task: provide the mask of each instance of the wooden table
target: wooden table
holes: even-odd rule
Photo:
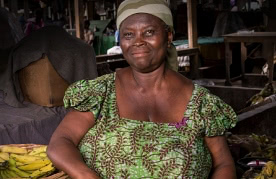
[[[241,74],[240,78],[235,78],[238,79],[244,79],[245,73],[245,61],[247,57],[247,50],[245,44],[248,43],[258,42],[263,44],[263,53],[262,55],[266,60],[268,64],[269,76],[269,82],[273,82],[273,76],[274,66],[273,62],[274,58],[274,53],[276,41],[276,32],[239,32],[241,33],[236,33],[224,35],[225,47],[225,52],[226,76],[226,80],[225,84],[227,85],[231,85],[231,80],[233,81],[235,80],[230,79],[230,66],[232,63],[232,51],[230,47],[230,43],[241,43]]]

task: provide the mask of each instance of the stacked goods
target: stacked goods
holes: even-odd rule
[[[52,163],[47,156],[46,151],[47,146],[45,145],[4,145],[0,147],[0,179],[13,178],[36,178],[45,177],[50,175],[56,170]]]
[[[257,179],[276,179],[276,164],[272,161],[268,161],[270,162],[267,162],[265,166],[262,169],[261,173],[254,178]]]
[[[246,102],[246,106],[251,106],[256,105],[270,99],[269,97],[274,94],[276,94],[276,89],[275,91],[272,83],[267,83],[263,89],[258,93],[253,96]]]
[[[248,135],[232,135],[227,138],[228,143],[230,146],[234,144],[237,145],[247,153],[245,156],[238,156],[241,157],[248,157],[263,158],[274,161],[276,160],[276,139],[266,135],[259,135],[252,133],[254,134]]]

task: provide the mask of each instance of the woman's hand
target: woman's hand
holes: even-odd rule
[[[47,153],[49,157],[55,166],[66,173],[72,178],[81,179],[99,179],[96,173],[89,168],[87,166],[84,162],[79,151],[77,147],[80,141],[90,128],[93,127],[95,122],[93,113],[88,112],[70,111],[65,117],[57,128],[52,136],[49,144],[47,149]]]
[[[225,138],[224,136],[217,136],[215,137],[205,137],[205,141],[210,151],[212,158],[213,162],[213,166],[211,178],[214,179],[222,179],[220,178],[227,179],[236,179],[236,175],[235,166]]]

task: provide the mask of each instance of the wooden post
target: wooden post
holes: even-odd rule
[[[226,79],[225,84],[226,86],[230,86],[232,85],[230,79],[231,78],[230,75],[230,67],[232,63],[232,48],[231,50],[229,42],[225,42],[225,61],[226,75]]]
[[[72,29],[73,28],[72,25],[72,15],[71,11],[72,13],[71,8],[71,0],[68,0],[68,8],[69,22],[69,28]]]
[[[241,71],[243,81],[245,77],[245,62],[247,58],[247,50],[245,42],[241,42]]]
[[[28,0],[24,0],[24,16],[26,20],[29,18],[29,1]]]
[[[5,5],[4,4],[4,0],[1,0],[1,6],[3,9]]]
[[[83,0],[74,0],[75,12],[75,17],[76,33],[76,37],[81,38],[79,39],[84,39],[84,15]]]
[[[93,1],[88,1],[87,4],[87,16],[88,20],[93,20],[94,19],[94,15],[95,5],[94,6],[95,2]]]
[[[196,8],[197,4],[197,0],[187,0],[187,8],[188,26],[188,36],[189,48],[194,48],[198,47],[198,46],[197,39],[198,41],[197,32],[197,13]],[[196,55],[192,58],[194,59],[190,59],[191,69],[191,78],[195,78],[194,79],[199,77],[199,70],[198,72],[199,64],[199,60],[198,55]]]

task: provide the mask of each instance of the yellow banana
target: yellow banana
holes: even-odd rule
[[[256,179],[264,179],[266,178],[262,175],[257,176],[260,177]]]
[[[9,160],[9,154],[4,152],[0,152],[0,159],[7,160]]]
[[[52,165],[52,163],[51,163],[47,165],[46,166],[39,169],[33,172],[30,176],[30,177],[37,178],[41,176],[46,174],[47,173],[53,172],[55,169]]]
[[[276,166],[275,164],[273,170],[274,172],[272,176],[274,178],[276,178]]]
[[[17,161],[15,165],[18,166],[16,167],[26,165],[26,163],[18,162]]]
[[[266,167],[262,170],[264,171],[263,174],[265,174],[267,176],[272,176],[273,172],[274,171],[270,168]]]
[[[15,167],[16,166],[12,166],[8,168],[10,169],[8,170],[10,170],[14,171],[17,175],[24,178],[24,177],[27,178],[31,175],[30,174]]]
[[[28,153],[30,155],[36,155],[42,153],[46,153],[47,146],[45,145],[46,146],[42,146],[31,149],[33,150]]]
[[[36,170],[41,168],[45,166],[50,163],[52,162],[50,160],[46,158],[46,159],[37,160],[29,164],[21,166],[18,166],[17,168],[25,171]]]
[[[10,157],[12,158],[17,162],[26,163],[30,163],[40,159],[42,158],[37,156],[24,155],[20,155],[12,153],[11,155],[10,153]]]
[[[11,153],[20,154],[24,154],[28,153],[27,149],[25,148],[18,147],[14,146],[4,146],[0,148],[1,153],[2,152]]]
[[[40,154],[36,154],[35,156],[46,157],[47,157],[47,154],[45,153],[38,153]]]
[[[0,166],[2,162],[3,163],[6,161],[4,159],[0,158]]]
[[[265,176],[269,177],[273,175],[273,171],[274,169],[275,163],[271,161],[268,161],[264,167],[263,168],[261,172],[261,174],[265,175]]]

